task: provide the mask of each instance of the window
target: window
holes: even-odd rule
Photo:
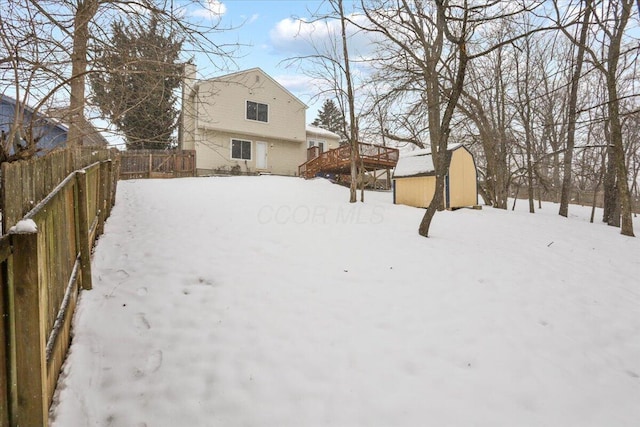
[[[264,122],[268,122],[268,105],[250,101],[246,101],[246,119]]]
[[[313,147],[317,147],[319,148],[319,152],[323,152],[325,151],[324,146],[325,148],[325,142],[323,141],[319,141],[309,140],[308,142],[308,146],[309,148]]]
[[[251,160],[251,141],[232,139],[231,142],[231,159],[247,160]]]

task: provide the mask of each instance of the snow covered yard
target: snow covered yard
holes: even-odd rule
[[[587,223],[589,209],[571,206],[571,219],[557,217],[557,207],[548,205],[538,214],[487,209],[437,213],[429,240],[419,237],[416,230],[424,210],[392,205],[390,193],[366,193],[366,204],[348,205],[348,190],[325,181],[265,176],[127,181],[119,182],[117,203],[96,248],[93,267],[94,289],[82,293],[76,317],[73,342],[50,415],[54,427],[90,426],[640,426],[640,238],[622,237],[615,228]]]

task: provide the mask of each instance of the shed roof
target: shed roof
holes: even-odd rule
[[[430,175],[434,173],[435,169],[431,153],[431,149],[421,149],[401,154],[394,171],[393,178],[401,178]],[[447,145],[447,151],[455,151],[464,145],[460,143],[456,143]]]

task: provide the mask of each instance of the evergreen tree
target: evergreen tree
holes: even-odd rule
[[[345,140],[345,122],[343,114],[337,107],[334,101],[330,99],[326,99],[318,112],[318,116],[312,123],[312,125],[326,129],[340,135],[341,139]]]
[[[133,22],[129,23],[119,20],[112,24],[111,46],[97,50],[96,65],[100,72],[91,74],[90,81],[93,92],[93,100],[104,116],[110,119],[117,129],[125,134],[127,149],[158,149],[167,148],[172,142],[172,136],[178,124],[179,111],[175,107],[177,98],[173,91],[181,84],[182,66],[178,61],[183,42],[159,18],[155,13],[148,16],[136,16]]]

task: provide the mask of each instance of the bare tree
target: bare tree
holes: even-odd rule
[[[586,61],[602,75],[606,98],[603,103],[590,108],[604,107],[602,132],[607,143],[607,151],[606,170],[603,175],[604,189],[604,211],[603,220],[611,226],[621,226],[621,234],[633,236],[632,203],[627,164],[629,157],[624,151],[629,145],[625,140],[623,133],[623,121],[622,84],[621,77],[630,54],[637,51],[639,47],[626,44],[628,36],[626,30],[630,20],[634,2],[630,0],[611,2],[597,2],[582,0],[582,26],[579,38],[562,26],[565,35],[586,57]],[[560,21],[560,8],[556,5],[556,19]],[[565,165],[565,173],[570,172]],[[573,118],[569,117],[569,125]]]
[[[426,211],[418,230],[420,235],[428,237],[430,225],[436,210],[443,210],[443,198],[444,182],[450,161],[447,152],[451,121],[459,97],[462,92],[468,59],[467,50],[467,43],[471,33],[470,18],[472,11],[465,1],[463,7],[454,7],[445,0],[438,0],[434,2],[398,0],[392,1],[371,2],[367,5],[362,3],[363,9],[374,31],[380,33],[388,42],[390,48],[397,52],[401,52],[409,67],[407,75],[412,76],[417,72],[422,74],[423,94],[426,104],[429,127],[429,137],[436,178],[434,197]],[[452,69],[454,77],[452,85],[441,92],[443,64]]]
[[[584,47],[591,57],[595,67],[605,76],[608,99],[607,105],[608,121],[610,136],[612,166],[615,172],[620,207],[621,225],[621,234],[634,237],[631,207],[631,197],[629,187],[621,120],[620,113],[620,102],[618,88],[618,82],[619,62],[622,54],[621,49],[626,27],[630,18],[633,4],[633,0],[622,0],[618,2],[609,2],[598,12],[592,5],[591,9],[602,36],[603,47],[606,51],[601,58],[590,47]]]
[[[184,38],[190,52],[196,51],[207,55],[225,68],[235,46],[220,45],[215,42],[213,35],[224,29],[218,27],[219,22],[212,25],[200,25],[192,21],[183,19],[183,12],[187,6],[199,4],[203,7],[207,6],[206,0],[188,0],[178,3],[179,7],[174,9],[172,0],[141,0],[134,2],[120,0],[8,0],[12,2],[20,2],[40,18],[39,23],[51,28],[48,37],[38,40],[39,48],[57,59],[64,66],[56,75],[50,74],[46,85],[42,87],[42,92],[37,99],[62,98],[68,102],[66,122],[69,126],[67,145],[72,146],[82,144],[83,128],[86,123],[85,112],[87,107],[86,84],[86,75],[92,72],[90,41],[94,40],[96,46],[109,41],[107,31],[110,23],[117,15],[133,15],[154,12],[165,22],[169,22],[175,32]],[[30,64],[34,73],[44,75],[43,67],[38,64]]]
[[[351,147],[350,154],[350,170],[351,174],[350,195],[350,203],[355,203],[357,198],[356,189],[358,174],[359,146],[358,130],[355,113],[355,104],[353,86],[351,78],[351,73],[346,30],[346,17],[344,11],[342,0],[332,0],[331,4],[337,11],[340,19],[343,56],[344,66],[344,75],[346,82],[347,97],[349,116],[349,126],[348,141]],[[362,188],[364,189],[364,182],[361,171]],[[362,192],[361,201],[364,201],[364,190]]]
[[[479,190],[485,202],[494,207],[507,210],[507,200],[511,178],[509,163],[512,137],[510,129],[513,114],[509,105],[507,96],[510,84],[510,71],[514,61],[508,59],[509,54],[506,50],[507,46],[501,46],[489,54],[471,63],[469,67],[469,79],[462,93],[462,98],[458,105],[459,110],[471,121],[466,123],[468,133],[475,135],[474,139],[479,143],[478,155],[479,171],[483,178],[479,183]],[[497,36],[499,40],[505,40],[506,34],[501,32]],[[508,28],[505,24],[501,29]]]
[[[2,19],[0,19],[0,82],[2,86],[2,94],[15,99],[13,121],[6,132],[3,128],[2,143],[0,149],[0,161],[28,158],[38,151],[37,142],[42,136],[43,128],[38,126],[41,111],[53,105],[54,100],[50,91],[50,82],[58,80],[63,71],[64,63],[58,55],[59,44],[55,39],[54,29],[49,23],[47,18],[27,0],[9,0],[3,3]],[[30,113],[24,114],[28,105],[33,106]]]
[[[308,21],[300,21],[302,25],[313,26],[325,26],[327,37],[316,40],[310,39],[306,40],[312,53],[291,58],[286,61],[289,65],[297,64],[305,75],[313,79],[319,86],[319,96],[330,94],[336,101],[338,109],[342,116],[340,133],[345,137],[346,142],[350,147],[350,203],[357,202],[357,183],[361,182],[363,190],[360,200],[364,201],[364,181],[361,176],[362,172],[359,163],[359,107],[356,102],[356,93],[357,85],[352,68],[352,62],[349,51],[350,26],[353,22],[345,11],[343,0],[328,0],[331,9],[328,13],[316,14]],[[339,25],[336,30],[335,23]]]
[[[435,195],[419,227],[419,235],[428,236],[430,224],[436,210],[443,209],[443,197],[444,181],[448,168],[447,147],[458,102],[465,88],[465,79],[469,61],[487,54],[522,37],[517,33],[506,40],[495,42],[488,38],[473,37],[480,26],[489,27],[495,25],[497,19],[515,16],[530,11],[539,6],[537,2],[520,2],[516,5],[498,1],[479,3],[469,1],[453,2],[446,0],[423,1],[389,0],[367,1],[361,0],[362,7],[374,31],[382,35],[387,42],[385,48],[393,53],[388,55],[405,68],[404,79],[398,82],[398,88],[403,86],[409,90],[415,90],[416,86],[409,83],[417,81],[425,107],[428,120],[428,137],[435,169],[436,181]],[[547,30],[541,26],[531,30],[531,33]]]
[[[532,69],[534,67],[533,46],[533,41],[531,36],[527,36],[522,41],[516,52],[516,97],[515,101],[516,105],[516,109],[520,120],[521,132],[521,137],[524,141],[524,147],[523,177],[526,184],[529,208],[530,213],[535,213],[534,202],[534,146],[536,137],[534,134],[534,108],[532,97],[537,85]]]
[[[592,6],[592,0],[585,0],[583,9],[581,12],[583,19],[580,28],[580,33],[577,43],[577,50],[573,75],[571,81],[567,116],[568,122],[566,147],[563,160],[563,176],[561,197],[559,211],[559,215],[566,217],[568,216],[568,208],[572,179],[572,170],[573,152],[575,144],[576,120],[578,115],[577,111],[578,91],[584,58]],[[556,1],[553,2],[559,15],[559,9]],[[567,28],[563,26],[563,32],[568,32]]]

